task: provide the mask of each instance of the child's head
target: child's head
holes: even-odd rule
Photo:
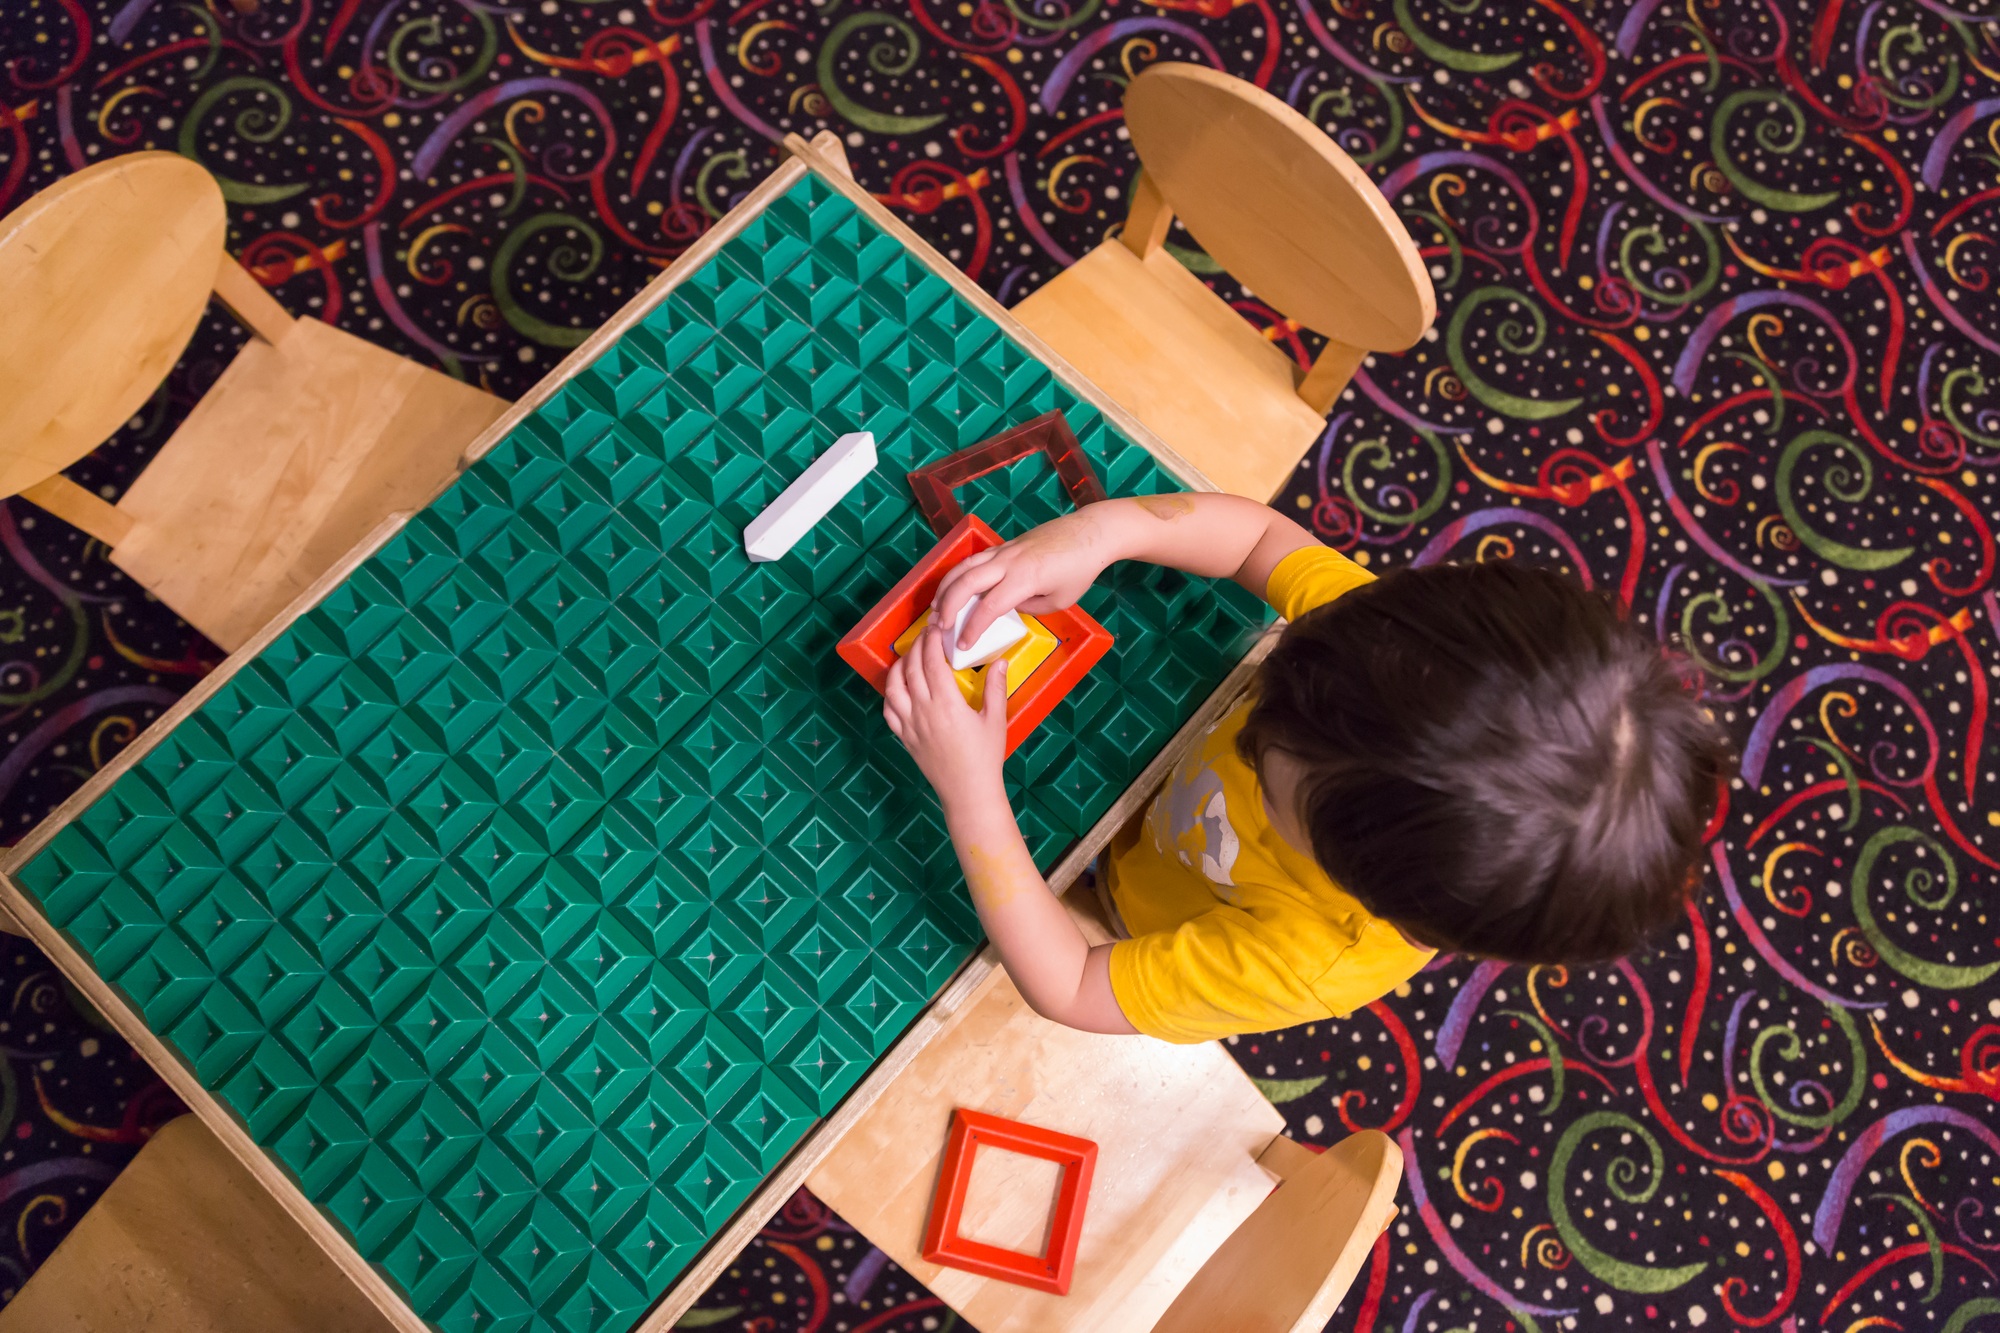
[[[1618,613],[1610,600],[1553,571],[1497,562],[1395,570],[1290,624],[1264,663],[1238,746],[1330,876],[1374,913],[1435,947],[1519,962],[1587,962],[1628,953],[1681,914],[1695,876],[1702,835],[1730,764],[1727,741],[1682,679],[1686,667]]]

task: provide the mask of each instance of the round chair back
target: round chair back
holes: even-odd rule
[[[56,182],[0,221],[0,406],[0,496],[12,495],[54,475],[96,447],[143,407],[179,357],[202,317],[224,255],[225,207],[218,185],[202,167],[172,152],[140,152],[101,162]]]
[[[1259,299],[1293,320],[1351,347],[1380,351],[1402,351],[1420,338],[1435,316],[1435,294],[1418,250],[1388,202],[1361,168],[1306,116],[1250,83],[1202,66],[1166,61],[1146,68],[1128,87],[1123,104],[1130,137],[1145,169],[1196,242]]]

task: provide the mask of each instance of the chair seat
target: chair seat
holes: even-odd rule
[[[161,1127],[0,1314],[0,1333],[390,1333],[391,1326],[353,1283],[194,1115],[185,1115]]]
[[[1282,1119],[1218,1043],[1179,1047],[1142,1037],[1088,1034],[1047,1021],[1030,1010],[1002,968],[995,971],[808,1178],[811,1190],[982,1333],[1133,1333],[1150,1329],[1196,1272],[1271,1192],[1273,1180],[1255,1161],[1284,1127]],[[1060,1296],[927,1263],[919,1250],[954,1108],[962,1106],[1093,1140],[1100,1147],[1070,1292]],[[1054,1182],[1040,1163],[989,1149],[978,1158],[961,1233],[991,1243],[1035,1251]]]
[[[1323,430],[1326,421],[1298,396],[1296,362],[1256,331],[1163,248],[1141,260],[1118,239],[1105,242],[1013,308],[1014,315],[1221,490],[1266,502],[1280,491]]]
[[[314,320],[299,320],[276,345],[252,339],[117,504],[136,526],[112,551],[113,560],[217,644],[232,651],[254,635],[392,512],[421,508],[454,476],[464,449],[508,407],[504,401]]]

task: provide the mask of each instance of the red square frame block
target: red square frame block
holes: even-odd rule
[[[955,1112],[921,1250],[926,1261],[1062,1295],[1067,1294],[1073,1275],[1083,1216],[1098,1150],[1093,1141],[959,1107]],[[962,1238],[958,1233],[975,1153],[982,1147],[998,1148],[1058,1163],[1063,1170],[1053,1209],[1046,1254],[1037,1256]]]
[[[977,516],[962,517],[933,549],[840,640],[836,652],[879,692],[885,691],[888,671],[896,659],[893,643],[931,605],[944,573],[971,555],[1002,544],[1002,539]],[[1007,754],[1011,754],[1110,648],[1114,637],[1096,620],[1078,607],[1034,614],[1055,636],[1059,645],[1027,679],[1012,690],[1007,701]]]
[[[966,515],[954,496],[954,490],[977,478],[1040,452],[1048,457],[1074,506],[1081,508],[1109,497],[1061,412],[1052,411],[906,475],[921,511],[939,535],[947,533]]]

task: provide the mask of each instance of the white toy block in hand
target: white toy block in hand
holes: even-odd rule
[[[744,531],[746,551],[752,562],[769,562],[782,556],[877,466],[875,439],[870,431],[844,434],[758,515]]]
[[[957,646],[968,619],[982,599],[976,594],[966,604],[957,616],[946,646],[949,665],[956,671],[983,666],[996,659],[1028,635],[1027,627],[1017,612],[1009,611],[992,623],[972,646],[962,649]]]

